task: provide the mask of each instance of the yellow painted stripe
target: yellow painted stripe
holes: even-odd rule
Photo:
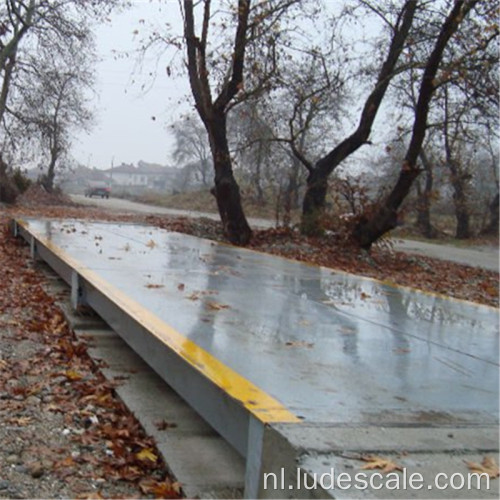
[[[17,220],[18,224],[45,246],[56,256],[71,267],[82,277],[98,289],[105,296],[145,328],[198,371],[227,393],[231,397],[237,400],[257,418],[264,423],[297,423],[302,421],[278,401],[245,378],[221,362],[216,358],[160,319],[96,273],[84,266],[51,241],[30,230],[28,221]]]

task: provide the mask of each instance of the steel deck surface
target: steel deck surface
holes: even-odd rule
[[[196,347],[187,354],[200,371],[207,369],[203,353],[207,353],[228,369],[227,378],[237,374],[283,405],[290,413],[307,422],[348,423],[369,423],[392,422],[426,424],[498,422],[499,394],[499,323],[497,309],[390,285],[373,280],[150,227],[128,224],[27,219],[21,222],[40,241],[94,274],[143,308],[177,334],[180,341]]]

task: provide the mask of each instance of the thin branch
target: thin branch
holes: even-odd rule
[[[246,37],[248,24],[248,20],[250,8],[250,0],[238,0],[238,21],[234,44],[233,55],[233,61],[230,80],[224,85],[213,106],[218,110],[224,110],[232,99],[242,87],[243,81],[243,71],[246,45],[247,41]]]

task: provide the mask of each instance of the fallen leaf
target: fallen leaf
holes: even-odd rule
[[[150,283],[145,285],[145,287],[149,289],[157,289],[165,287],[163,286],[165,285],[157,284]]]
[[[179,291],[183,291],[185,289],[185,285],[183,283],[179,283],[177,287],[177,288]]]
[[[79,495],[75,497],[79,500],[100,500],[106,498],[98,491],[96,492],[92,492],[79,494]]]
[[[51,403],[45,407],[46,411],[58,412],[62,413],[64,412],[62,408],[58,405]]]
[[[205,303],[208,309],[217,311],[230,308],[230,306],[225,304],[218,303],[213,301],[209,301]]]
[[[488,287],[484,287],[484,291],[490,296],[493,297],[497,297],[498,295],[498,289],[493,286],[486,286]]]
[[[397,470],[402,472],[402,467],[395,463],[391,460],[386,458],[375,455],[371,455],[367,456],[361,456],[359,459],[369,463],[360,468],[366,470],[381,469],[383,473],[388,473]]]
[[[162,421],[156,421],[155,424],[156,428],[161,431],[166,430],[170,428],[176,428],[178,424],[174,423],[170,423],[165,420],[160,420]]]
[[[201,296],[213,295],[217,295],[219,293],[215,290],[206,290],[202,291],[194,291],[193,293],[185,297],[189,300],[195,301],[200,299]]]
[[[304,341],[288,341],[284,344],[288,347],[303,347],[312,348],[314,345],[314,343],[312,343]]]
[[[152,249],[152,248],[156,247],[156,245],[155,241],[151,239],[151,241],[150,239],[146,245],[147,247]]]
[[[500,477],[500,469],[496,462],[494,458],[490,456],[485,456],[483,460],[480,464],[473,462],[467,461],[465,462],[469,469],[474,472],[482,473],[486,473],[492,479]]]
[[[349,335],[357,333],[357,331],[355,328],[348,326],[343,325],[343,326],[340,327],[341,334],[345,335]]]
[[[153,453],[152,449],[148,448],[143,448],[140,452],[136,453],[136,457],[140,460],[144,461],[148,460],[154,463],[158,460],[158,456]]]
[[[157,481],[153,479],[147,479],[140,482],[139,486],[143,494],[154,494],[155,498],[179,498],[181,494],[181,484],[178,482],[172,482],[168,480],[161,481]]]
[[[66,326],[66,323],[63,317],[59,315],[55,315],[49,323],[46,330],[54,334],[59,335],[63,332]]]
[[[65,468],[70,467],[74,467],[76,464],[72,456],[68,456],[62,460],[59,461],[54,464],[54,469]]]
[[[7,424],[16,426],[23,427],[30,424],[32,422],[32,418],[27,416],[25,417],[12,417],[7,419],[6,422]]]
[[[63,374],[70,380],[75,381],[81,380],[83,377],[84,376],[80,373],[74,370],[70,370],[72,369],[68,370]]]

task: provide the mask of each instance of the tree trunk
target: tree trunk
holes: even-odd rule
[[[209,169],[209,165],[208,160],[207,158],[203,158],[201,161],[201,170],[202,184],[204,187],[208,187],[210,183],[207,177]]]
[[[430,209],[433,184],[433,174],[432,165],[423,150],[420,155],[426,174],[423,192],[418,182],[417,184],[418,197],[417,204],[417,226],[423,236],[430,239],[436,238],[437,232],[431,222]]]
[[[408,194],[414,181],[418,176],[420,171],[416,168],[410,167],[406,162],[400,172],[400,175],[394,188],[372,218],[363,217],[353,231],[353,236],[359,244],[361,248],[370,249],[372,244],[387,232],[395,228],[398,224],[398,209]]]
[[[462,206],[461,208],[456,207],[456,221],[457,221],[455,237],[458,239],[467,239],[471,237],[469,219],[469,214],[467,209]]]
[[[486,227],[483,230],[481,234],[486,235],[498,236],[499,232],[499,194],[498,192],[492,201],[489,206],[490,216],[490,221]]]
[[[224,113],[221,113],[209,121],[207,120],[206,125],[208,130],[215,171],[215,185],[213,193],[215,195],[219,212],[225,233],[230,242],[239,245],[247,245],[251,238],[252,232],[247,221],[242,207],[239,186],[234,178],[227,139],[226,124],[226,117]]]
[[[458,239],[466,239],[470,237],[469,214],[467,203],[466,188],[465,183],[470,176],[464,173],[461,169],[457,159],[457,155],[453,155],[453,146],[457,141],[458,128],[453,135],[450,131],[449,106],[448,89],[445,87],[444,102],[445,119],[443,125],[443,130],[446,164],[450,172],[450,178],[453,189],[453,199],[455,211],[456,223],[457,221],[455,237]]]
[[[455,237],[458,239],[467,239],[471,237],[470,226],[470,216],[464,191],[461,186],[455,192],[453,196],[455,208],[456,226],[456,230]]]
[[[45,188],[47,192],[52,193],[54,189],[55,170],[57,159],[57,153],[52,150],[50,161],[46,175],[43,176],[42,184],[44,188]]]
[[[456,225],[456,230],[455,237],[458,239],[467,239],[471,237],[470,228],[470,217],[467,200],[465,184],[465,176],[459,172],[459,170],[453,159],[448,158],[448,164],[451,174],[451,182],[454,190],[453,199],[455,211]]]
[[[266,202],[264,195],[264,192],[262,187],[261,174],[263,158],[262,148],[262,144],[263,143],[259,142],[258,146],[256,167],[252,179],[255,189],[256,194],[256,198],[258,202],[264,205]]]
[[[322,230],[320,222],[322,213],[323,213],[325,204],[328,187],[328,174],[318,169],[316,169],[308,174],[306,191],[303,200],[302,208],[301,229],[301,233],[311,236],[316,236],[321,234]]]
[[[293,170],[289,175],[287,184],[284,193],[284,197],[283,208],[284,212],[283,219],[283,224],[285,227],[289,227],[291,223],[291,211],[294,206],[294,201],[296,200],[298,188],[298,185],[296,173]]]

